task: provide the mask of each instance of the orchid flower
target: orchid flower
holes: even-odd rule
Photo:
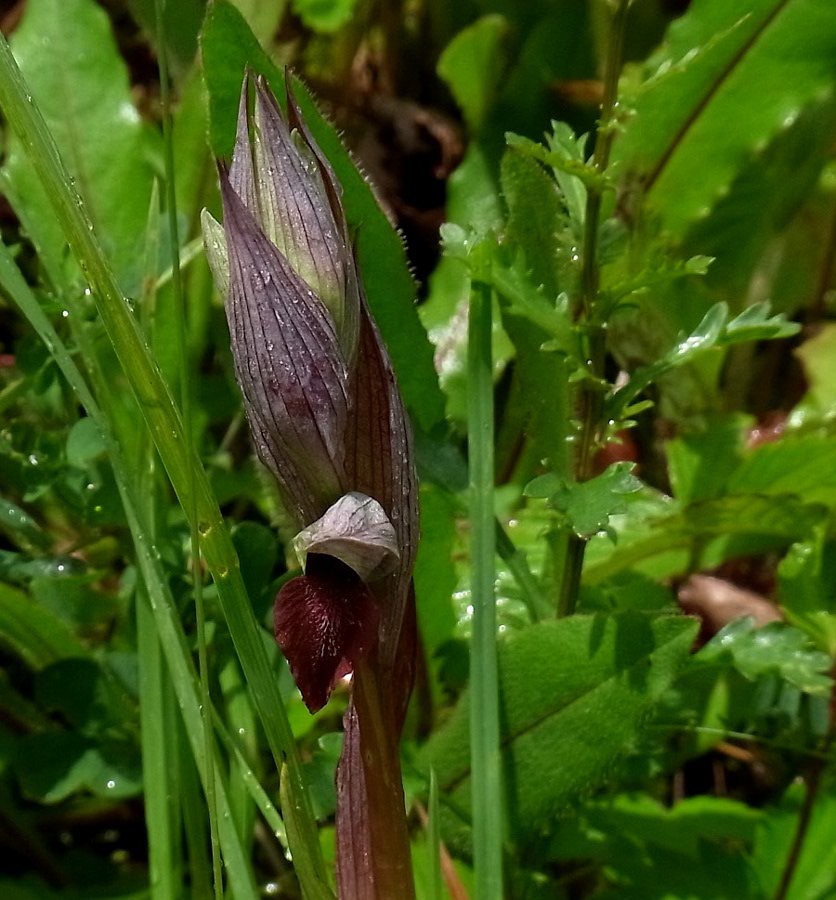
[[[263,80],[256,83],[253,112],[249,112],[250,77],[242,90],[234,157],[228,170],[220,167],[223,225],[203,213],[204,241],[215,281],[224,296],[236,373],[257,454],[276,480],[281,498],[298,531],[293,545],[304,573],[286,583],[277,595],[274,613],[275,635],[310,711],[323,707],[337,679],[354,672],[354,698],[346,715],[345,751],[338,772],[338,875],[341,896],[383,896],[408,874],[409,859],[384,863],[368,858],[391,851],[394,815],[402,844],[406,839],[397,745],[412,684],[415,643],[414,605],[411,584],[418,535],[416,489],[410,430],[389,357],[369,311],[342,204],[340,183],[307,129],[293,95],[287,91],[287,120]],[[359,846],[355,819],[360,806],[366,805],[367,847]]]

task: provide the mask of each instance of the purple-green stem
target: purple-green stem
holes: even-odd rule
[[[374,881],[374,897],[380,900],[395,898],[410,900],[414,895],[411,855],[404,803],[404,798],[394,711],[389,708],[389,692],[385,691],[382,675],[374,661],[366,660],[356,669],[353,678],[353,700],[358,716],[361,751],[365,778],[370,846],[373,852],[371,864]]]

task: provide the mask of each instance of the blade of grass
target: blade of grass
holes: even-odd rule
[[[162,28],[164,0],[154,0],[157,37],[157,52],[160,82],[167,206],[170,238],[175,337],[178,348],[180,403],[186,447],[193,446],[191,404],[191,390],[185,330],[185,313],[181,274],[179,233],[178,224],[167,52]],[[191,506],[189,511],[192,585],[193,585],[201,692],[201,707],[204,738],[207,759],[212,757],[212,726],[210,708],[211,703],[206,646],[206,628],[200,541],[194,490],[194,466],[188,469],[187,493]],[[216,900],[223,900],[223,888],[213,765],[206,770],[206,801],[210,832],[214,891]]]
[[[469,309],[467,366],[468,402],[468,442],[470,490],[472,638],[470,656],[470,689],[472,698],[470,723],[473,797],[473,832],[476,900],[492,900],[503,895],[503,797],[499,747],[498,679],[496,647],[495,553],[496,533],[494,513],[494,421],[491,334],[491,289],[485,281],[474,276]]]
[[[143,340],[93,232],[92,225],[62,163],[53,139],[40,116],[5,39],[0,38],[0,105],[9,124],[18,135],[51,200],[69,246],[89,282],[100,315],[134,393],[168,475],[186,515],[190,514],[189,478],[194,477],[195,507],[206,563],[216,583],[219,599],[270,747],[277,765],[286,764],[289,781],[282,792],[292,807],[288,821],[293,823],[290,834],[296,869],[304,888],[311,896],[331,896],[309,797],[305,790],[298,751],[241,576],[237,556],[210,485],[194,449],[186,443],[183,424],[170,393]]]
[[[440,812],[437,777],[434,770],[431,766],[428,811],[427,843],[429,855],[429,895],[432,900],[443,900],[441,869],[441,853]]]
[[[256,722],[236,658],[231,654],[221,663],[218,678],[224,701],[224,710],[232,732],[239,736],[236,748],[243,759],[244,752],[239,745],[245,745],[247,758],[254,761],[245,765],[252,775],[251,768],[257,759]],[[229,774],[229,789],[233,818],[243,844],[248,847],[252,846],[255,811],[250,789],[244,777],[244,771],[240,760],[231,760]]]
[[[139,674],[139,698],[145,815],[149,852],[149,881],[152,900],[177,900],[182,894],[181,854],[178,806],[180,793],[172,782],[175,767],[170,764],[169,736],[165,732],[167,698],[172,696],[150,605],[144,585],[140,585],[137,592],[136,607],[137,639]]]
[[[516,547],[498,519],[495,519],[496,533],[496,549],[499,556],[506,564],[510,572],[515,579],[520,590],[522,599],[529,613],[532,623],[551,616],[551,608],[535,576],[531,571],[525,554]]]
[[[221,719],[216,713],[215,726],[219,737],[231,759],[234,759],[242,783],[246,786],[250,796],[261,813],[276,839],[281,843],[282,847],[286,850],[288,846],[285,824],[273,803],[255,775],[250,765],[237,743],[232,737]]]

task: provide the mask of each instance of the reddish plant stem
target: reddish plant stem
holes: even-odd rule
[[[404,803],[396,723],[386,680],[373,659],[359,664],[353,675],[353,700],[345,718],[345,742],[338,772],[338,867],[339,897],[353,900],[412,900],[414,893],[410,848]]]

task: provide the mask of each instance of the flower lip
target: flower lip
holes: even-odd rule
[[[290,580],[279,590],[274,609],[274,628],[275,638],[287,660],[294,678],[310,711],[315,712],[325,705],[336,682],[354,669],[358,662],[372,650],[376,641],[379,615],[374,598],[360,578],[348,565],[330,556],[312,553],[308,557],[306,574]]]

